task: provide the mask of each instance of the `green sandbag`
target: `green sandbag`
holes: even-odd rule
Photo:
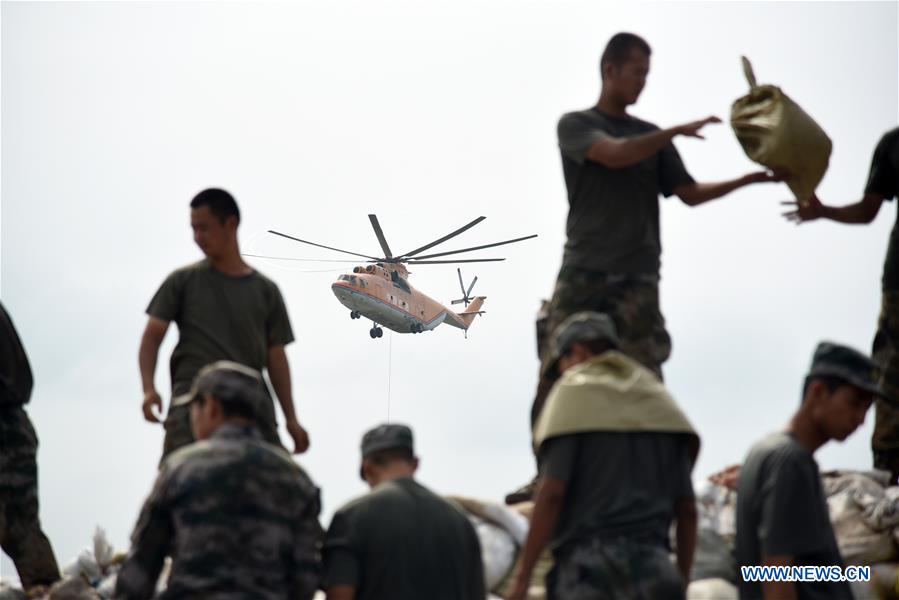
[[[749,59],[742,57],[744,72],[751,88],[749,93],[734,102],[731,109],[731,124],[739,142],[750,159],[770,169],[783,169],[791,173],[786,182],[798,202],[805,206],[826,172],[832,147],[832,141],[816,122],[778,87],[771,85],[757,85]]]

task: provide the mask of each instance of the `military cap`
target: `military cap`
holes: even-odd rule
[[[552,335],[549,359],[544,369],[548,372],[554,368],[559,358],[568,352],[575,343],[600,340],[606,342],[613,348],[618,348],[619,342],[616,326],[610,317],[604,313],[584,311],[571,315],[556,328]]]
[[[260,372],[237,362],[225,360],[221,360],[205,366],[199,371],[194,380],[190,392],[177,398],[172,403],[173,407],[188,404],[202,395],[208,394],[223,404],[230,406],[241,406],[250,410],[255,414],[263,398],[263,386],[265,385]]]
[[[365,458],[376,452],[384,450],[393,449],[406,448],[414,452],[412,431],[408,426],[397,424],[384,424],[370,430],[364,434],[361,444],[361,448],[362,458]]]
[[[814,353],[808,377],[833,377],[866,392],[890,399],[880,385],[881,370],[870,357],[846,346],[826,341],[819,343]]]

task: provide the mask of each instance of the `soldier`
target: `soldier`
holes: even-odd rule
[[[696,509],[690,474],[699,448],[699,438],[655,374],[617,350],[620,342],[610,316],[582,311],[568,318],[553,334],[548,362],[562,374],[549,395],[533,432],[540,466],[540,478],[528,537],[516,570],[511,600],[525,599],[534,565],[548,542],[556,563],[547,577],[547,593],[550,598],[658,599],[674,600],[685,597],[696,539]],[[669,530],[672,519],[676,519],[677,567],[669,557]]]
[[[405,425],[381,425],[365,433],[361,444],[362,456],[360,475],[371,487],[371,493],[345,505],[335,514],[327,533],[324,548],[324,587],[328,600],[360,600],[389,598],[393,600],[482,600],[486,595],[479,541],[473,528],[461,509],[434,494],[413,479],[419,461],[414,455],[412,431]]]
[[[602,90],[595,107],[562,115],[558,125],[558,138],[569,201],[564,256],[548,311],[546,331],[551,332],[570,315],[583,310],[607,313],[617,325],[621,351],[662,377],[662,365],[670,355],[671,343],[660,308],[658,290],[660,261],[659,194],[677,196],[690,207],[711,201],[752,183],[779,181],[780,177],[761,171],[717,183],[698,183],[690,176],[672,142],[677,135],[702,139],[701,128],[720,121],[716,116],[664,129],[630,115],[627,109],[639,99],[649,71],[651,49],[646,41],[632,33],[618,33],[611,38],[600,59]],[[543,364],[532,414],[538,414],[551,385]],[[547,344],[541,343],[540,358],[545,363],[548,359]]]
[[[801,404],[784,431],[772,434],[755,444],[741,467],[737,485],[736,558],[739,566],[841,566],[843,562],[834,535],[818,467],[813,455],[819,448],[832,439],[843,441],[861,425],[875,396],[884,395],[878,384],[880,372],[871,359],[848,347],[824,342],[816,348],[810,370],[805,380]],[[852,600],[853,596],[846,582],[748,582],[739,580],[741,599],[789,600],[803,598]]]
[[[26,593],[42,586],[50,586],[61,577],[50,543],[41,528],[39,518],[38,487],[36,455],[38,439],[24,406],[29,402],[33,386],[33,377],[25,350],[10,318],[4,307],[0,303],[0,547],[13,560]]]
[[[154,374],[160,345],[172,320],[178,324],[179,341],[171,357],[172,402],[166,419],[163,459],[172,451],[193,441],[186,402],[175,402],[187,393],[196,374],[205,365],[221,359],[233,360],[261,371],[266,368],[285,417],[287,430],[293,440],[295,453],[305,452],[310,442],[307,433],[297,420],[292,397],[290,372],[284,347],[294,339],[282,296],[275,283],[250,267],[241,258],[237,237],[240,213],[234,198],[224,190],[208,189],[199,193],[190,203],[190,216],[195,242],[207,258],[177,270],[164,281],[147,308],[149,318],[140,344],[139,363],[144,392],[143,411],[146,421],[159,423],[153,409],[162,410],[162,401],[155,387]],[[260,431],[268,442],[280,445],[272,402],[266,387],[266,398],[258,414]]]
[[[885,200],[891,200],[899,195],[899,127],[883,135],[875,150],[863,197],[855,203],[838,207],[825,205],[815,196],[805,206],[792,202],[784,203],[794,207],[784,216],[799,223],[820,218],[851,224],[871,223]],[[880,385],[890,397],[899,400],[899,225],[894,225],[890,238],[882,275],[882,305],[877,332],[873,344],[873,356],[883,369]],[[872,437],[872,446],[875,468],[891,471],[891,482],[895,484],[899,475],[899,407],[878,397],[875,406],[875,428]]]
[[[284,449],[265,442],[254,425],[257,409],[264,399],[262,374],[231,361],[219,361],[201,369],[189,394],[176,400],[188,406],[194,436],[199,441],[173,452],[162,464],[156,483],[143,508],[132,536],[132,547],[117,579],[115,598],[144,599],[152,596],[165,556],[171,556],[173,562],[166,590],[159,598],[202,598],[311,599],[318,585],[321,530],[317,518],[320,509],[318,489]]]

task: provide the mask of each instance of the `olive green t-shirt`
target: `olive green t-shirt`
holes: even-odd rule
[[[461,509],[431,492],[410,478],[399,478],[379,484],[371,493],[344,506],[334,516],[327,533],[323,550],[324,569],[323,588],[338,585],[348,585],[356,587],[356,600],[483,600],[486,595],[479,541],[473,527]]]
[[[587,153],[594,142],[603,137],[624,138],[642,135],[658,130],[657,126],[633,117],[617,118],[593,108],[565,114],[558,123],[558,138],[570,207],[566,227],[567,240],[562,264],[592,271],[623,274],[658,274],[661,250],[658,195],[671,196],[677,187],[694,181],[687,171],[674,145],[670,143],[657,153],[634,165],[616,169],[609,168],[587,159]]]
[[[286,345],[294,340],[284,301],[276,284],[256,271],[244,276],[230,276],[215,270],[207,259],[174,271],[167,277],[148,305],[147,314],[166,321],[174,321],[179,327],[179,340],[171,357],[170,366],[173,398],[188,392],[196,373],[204,366],[218,360],[232,360],[261,371],[266,366],[268,349],[273,346]]]

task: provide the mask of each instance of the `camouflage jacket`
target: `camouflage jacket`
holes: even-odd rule
[[[118,576],[115,598],[151,598],[165,557],[172,556],[172,567],[167,587],[159,598],[196,597],[278,599],[311,599],[319,583],[321,531],[318,518],[320,508],[318,488],[285,451],[265,443],[255,429],[228,424],[221,426],[209,439],[186,446],[165,459],[152,491],[143,508],[132,536],[132,548]]]

